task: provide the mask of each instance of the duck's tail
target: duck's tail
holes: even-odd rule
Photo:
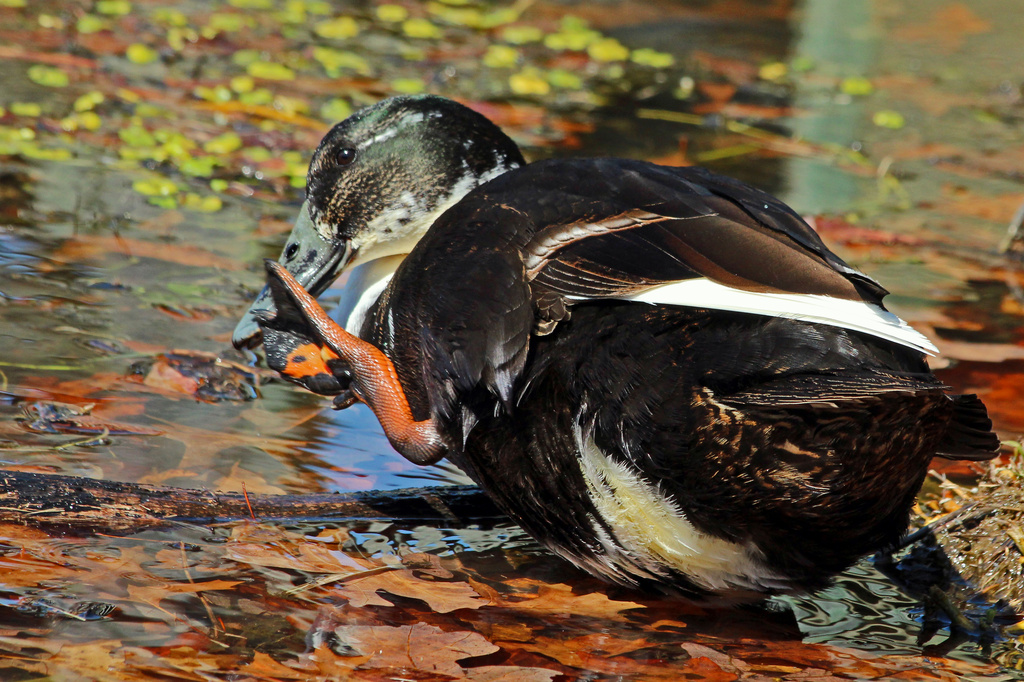
[[[973,394],[950,396],[954,404],[954,413],[943,443],[939,445],[937,456],[952,459],[979,461],[990,459],[997,455],[1000,447],[1000,440],[992,430],[992,422],[988,415],[987,408],[978,396]]]

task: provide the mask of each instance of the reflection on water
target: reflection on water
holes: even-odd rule
[[[778,599],[792,608],[806,637],[805,641],[827,643],[864,650],[902,654],[913,654],[921,651],[915,640],[920,626],[910,615],[920,602],[903,593],[887,578],[876,570],[868,560],[859,563],[838,577],[834,585],[810,597],[787,597]]]

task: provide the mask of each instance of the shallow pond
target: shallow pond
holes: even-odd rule
[[[1010,440],[1024,432],[1021,380],[1024,369],[1024,280],[1018,256],[999,253],[1006,229],[1024,199],[1024,19],[1015,0],[853,3],[830,0],[465,4],[233,0],[223,3],[0,1],[0,460],[6,469],[250,493],[358,491],[463,482],[449,466],[417,468],[392,452],[370,412],[360,405],[340,413],[254,366],[255,356],[230,350],[230,331],[261,283],[261,258],[276,256],[301,201],[305,162],[330,122],[386,94],[427,90],[460,98],[498,121],[534,159],[555,155],[613,155],[710,166],[771,190],[810,217],[831,247],[892,290],[891,307],[938,343],[940,376],[956,390],[983,394],[1000,433]],[[819,595],[781,601],[771,610],[712,613],[608,589],[552,559],[512,526],[439,529],[373,522],[291,527],[242,522],[210,529],[188,526],[121,537],[67,536],[13,526],[0,528],[0,670],[28,679],[228,679],[366,678],[471,679],[831,679],[866,676],[905,679],[1002,678],[1008,676],[975,641],[924,650],[918,640],[922,608],[865,560]],[[347,576],[336,585],[291,592],[290,588],[323,575]],[[411,642],[402,661],[370,655],[396,641]],[[462,650],[445,637],[462,632]],[[55,418],[52,403],[73,411]]]

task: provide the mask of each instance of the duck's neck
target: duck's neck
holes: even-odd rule
[[[356,254],[352,264],[360,265],[389,256],[408,254],[436,221],[449,209],[460,201],[473,189],[519,166],[516,161],[508,161],[481,173],[472,172],[467,168],[462,176],[447,187],[447,192],[442,191],[438,194],[419,192],[412,189],[403,192],[388,206],[368,222],[366,229],[360,231],[352,240],[352,246]]]
[[[408,254],[402,253],[375,259],[352,268],[349,272],[343,286],[339,304],[332,315],[351,334],[359,336],[367,313],[387,286],[398,267]]]

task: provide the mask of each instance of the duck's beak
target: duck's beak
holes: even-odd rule
[[[283,252],[278,261],[313,297],[317,296],[329,287],[354,255],[349,240],[340,239],[331,241],[324,239],[316,229],[309,215],[308,204],[304,203]],[[232,343],[237,348],[252,348],[260,343],[262,335],[256,317],[272,316],[277,313],[269,289],[265,286],[238,323],[232,335]]]

